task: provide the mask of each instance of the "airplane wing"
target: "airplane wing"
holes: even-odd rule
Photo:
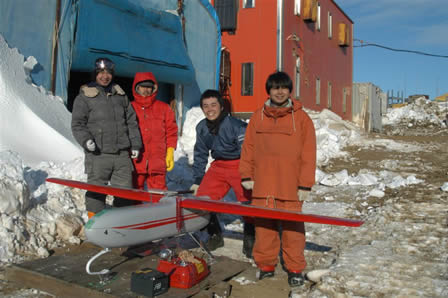
[[[176,195],[180,193],[185,193],[184,191],[180,192],[164,190],[156,189],[152,189],[148,191],[143,190],[120,187],[115,187],[106,185],[102,185],[90,184],[79,181],[65,179],[55,178],[47,178],[46,181],[49,182],[63,185],[75,188],[83,189],[89,191],[105,194],[138,201],[152,202],[151,194],[160,195]]]
[[[224,202],[207,199],[203,199],[199,198],[182,198],[181,203],[180,202],[182,208],[189,208],[214,212],[233,214],[237,215],[275,219],[291,221],[305,222],[354,227],[360,227],[364,222],[359,220],[355,220],[342,218],[332,217],[288,211],[279,209],[273,209],[254,206],[242,205],[239,203]]]
[[[244,205],[229,202],[215,201],[199,197],[191,198],[179,197],[180,207],[221,213],[225,213],[246,216],[267,218],[292,221],[316,223],[342,226],[357,227],[361,226],[364,222],[360,220],[356,220],[318,215],[287,211],[283,210]],[[90,184],[78,181],[55,178],[48,178],[46,181],[67,186],[86,190],[133,200],[151,202],[151,194],[176,196],[179,192],[174,191],[156,190],[152,189],[148,191],[135,189],[114,187],[112,186]]]

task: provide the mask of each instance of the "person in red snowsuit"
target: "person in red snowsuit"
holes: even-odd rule
[[[167,189],[166,182],[166,173],[174,168],[174,153],[177,143],[177,137],[178,129],[174,113],[168,104],[157,99],[158,85],[156,78],[151,72],[140,72],[135,75],[133,86],[134,101],[132,101],[132,105],[136,113],[142,139],[143,145],[139,158],[132,160],[135,168],[134,179],[134,186],[140,189],[144,189],[146,181],[147,188],[163,189]]]

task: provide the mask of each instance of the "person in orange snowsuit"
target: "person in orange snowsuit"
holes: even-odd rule
[[[134,186],[140,189],[144,189],[146,181],[147,188],[161,189],[166,190],[166,173],[174,168],[174,153],[177,143],[177,137],[178,129],[174,113],[168,104],[157,99],[158,85],[156,78],[151,72],[140,72],[135,75],[133,86],[133,92],[134,98],[132,105],[136,113],[143,144],[143,147],[138,158],[132,160],[135,168],[134,179]],[[161,197],[153,196],[157,200]]]
[[[277,72],[270,75],[266,82],[266,88],[269,98],[262,107],[253,113],[248,125],[242,149],[239,169],[242,179],[242,184],[245,189],[252,190],[252,205],[262,207],[292,211],[301,212],[303,203],[308,197],[315,180],[316,160],[316,140],[313,122],[303,109],[299,101],[291,99],[292,82],[287,73]],[[306,266],[304,255],[305,241],[305,228],[303,222],[295,222],[255,218],[255,242],[253,250],[253,257],[258,269],[258,279],[274,276],[275,268],[278,262],[278,256],[281,248],[285,267],[288,274],[288,281],[290,286],[299,286],[303,284],[304,280],[302,273]],[[279,234],[279,224],[281,228],[281,238]]]

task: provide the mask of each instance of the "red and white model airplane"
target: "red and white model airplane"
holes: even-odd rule
[[[198,231],[207,225],[209,221],[209,212],[225,213],[253,217],[258,217],[283,220],[355,227],[361,226],[364,221],[295,212],[244,205],[237,203],[217,201],[211,200],[207,197],[196,197],[189,194],[181,194],[181,192],[158,190],[142,190],[122,188],[110,186],[89,184],[78,181],[53,178],[48,178],[46,181],[67,186],[148,203],[126,207],[105,209],[94,216],[85,224],[85,234],[88,241],[103,248],[100,252],[89,260],[86,266],[87,274],[105,274],[110,271],[106,269],[98,272],[90,272],[90,265],[95,259],[111,250],[111,248],[134,246],[152,241],[187,233]],[[158,197],[163,196],[160,200],[154,199],[155,195]]]

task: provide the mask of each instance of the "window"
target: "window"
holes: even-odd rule
[[[236,30],[237,22],[237,17],[238,3],[234,0],[215,0],[214,5],[216,12],[218,16],[221,28],[221,31],[233,32]]]
[[[331,39],[332,39],[332,15],[329,11],[328,13],[328,38]]]
[[[345,86],[343,89],[343,108],[342,106],[343,110],[344,115],[346,112],[346,108],[347,92]]]
[[[317,15],[316,24],[316,28],[319,32],[321,29],[321,8],[320,3],[317,3]]]
[[[344,47],[349,46],[351,37],[349,28],[346,24],[342,23],[339,23],[338,41],[339,45],[340,46]]]
[[[245,96],[249,96],[253,95],[253,67],[254,69],[253,63],[243,63],[242,66],[242,84],[241,95]]]
[[[316,104],[319,105],[320,105],[320,79],[318,78],[316,78]]]
[[[295,0],[294,3],[294,14],[298,16],[300,16],[301,2],[303,0]]]
[[[297,57],[296,59],[296,63],[295,80],[295,96],[296,98],[300,98],[300,57]]]
[[[330,82],[328,82],[327,95],[327,104],[329,109],[331,110],[332,106],[332,83]]]
[[[255,0],[243,0],[243,8],[251,8],[255,7]]]

